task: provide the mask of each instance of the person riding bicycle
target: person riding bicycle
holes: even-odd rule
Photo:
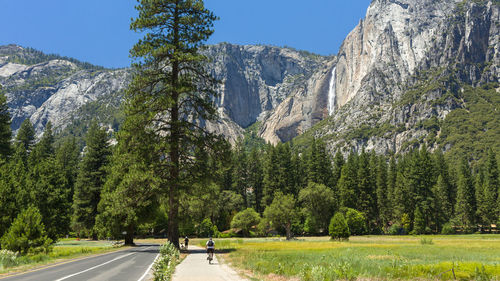
[[[186,251],[188,248],[188,246],[189,240],[187,235],[184,240],[184,245]]]
[[[210,254],[212,254],[212,258],[214,253],[215,247],[215,243],[212,238],[213,237],[209,237],[209,239],[206,244],[207,253],[208,255],[207,259],[211,258],[210,257]]]

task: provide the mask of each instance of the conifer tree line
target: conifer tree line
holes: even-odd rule
[[[280,231],[284,234],[308,235],[327,234],[330,220],[336,212],[341,212],[346,218],[353,234],[403,234],[490,232],[492,226],[500,221],[499,168],[495,152],[490,150],[486,153],[487,157],[473,163],[464,158],[458,163],[448,161],[440,150],[430,153],[426,146],[398,155],[386,156],[364,151],[350,153],[345,157],[338,151],[333,157],[327,153],[324,142],[313,140],[308,149],[300,149],[288,143],[249,149],[242,146],[243,141],[231,151],[230,161],[208,168],[216,174],[216,180],[211,183],[213,209],[210,215],[190,211],[197,209],[187,203],[183,211],[191,220],[191,227],[195,229],[197,221],[208,219],[218,229],[225,230],[231,226],[231,214],[254,209],[262,218],[262,224],[252,230],[258,235],[265,235],[272,229]],[[278,199],[280,208],[287,208],[281,216],[288,212],[294,214],[288,225],[271,224],[278,218],[270,218]],[[191,198],[191,204],[199,204]],[[193,230],[185,229],[186,234]]]
[[[351,234],[382,234],[474,232],[489,232],[491,225],[499,222],[499,167],[495,153],[490,149],[486,157],[472,166],[466,158],[458,163],[450,163],[439,150],[431,154],[425,146],[400,155],[386,156],[364,151],[357,153],[328,155],[324,142],[313,140],[307,149],[296,148],[292,143],[246,148],[241,141],[235,147],[221,146],[217,156],[198,150],[192,159],[189,186],[179,193],[179,235],[233,235],[219,232],[233,228],[241,229],[243,235],[265,235],[279,233],[287,235],[327,235],[330,220],[338,211],[345,217]],[[45,232],[52,241],[69,234],[79,237],[127,239],[131,244],[135,235],[164,236],[169,226],[168,202],[160,189],[161,180],[151,168],[156,158],[147,145],[155,145],[146,134],[139,142],[131,131],[138,129],[136,120],[127,120],[117,135],[118,145],[110,146],[110,134],[96,122],[91,123],[85,141],[83,152],[74,139],[69,139],[56,146],[51,124],[48,123],[42,136],[36,141],[34,128],[28,119],[23,122],[15,138],[10,141],[11,136],[8,112],[4,109],[0,114],[6,133],[3,134],[0,163],[0,238],[6,234],[17,217],[27,210],[39,213]]]

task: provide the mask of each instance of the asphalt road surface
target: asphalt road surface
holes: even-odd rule
[[[72,281],[109,281],[113,280],[120,281],[146,281],[148,278],[148,273],[159,251],[159,245],[142,245],[120,251],[58,264],[15,275],[0,277],[0,281],[61,281],[65,280]]]

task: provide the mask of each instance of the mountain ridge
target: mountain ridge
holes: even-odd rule
[[[233,144],[245,135],[245,129],[252,125],[252,130],[268,142],[274,143],[292,141],[305,144],[312,137],[324,139],[330,152],[367,149],[383,153],[397,153],[425,143],[431,149],[449,150],[453,144],[441,139],[444,123],[448,114],[468,107],[466,100],[476,91],[486,98],[498,89],[500,70],[500,25],[498,1],[458,0],[425,1],[407,0],[373,0],[367,10],[366,15],[345,39],[336,56],[323,56],[293,49],[262,45],[241,45],[226,43],[208,46],[203,52],[209,57],[208,69],[220,82],[216,104],[222,119],[205,125],[212,131],[224,134]],[[115,129],[120,118],[115,114],[131,74],[129,69],[110,70],[57,59],[46,65],[46,73],[37,71],[35,66],[25,66],[8,62],[2,54],[0,46],[0,83],[7,88],[9,104],[13,110],[13,128],[19,125],[23,118],[30,117],[39,134],[48,120],[56,124],[55,128],[61,130],[69,123],[80,123],[93,114],[83,110],[86,104],[97,103],[87,108],[97,108],[102,104],[110,107],[110,114],[99,108],[105,122]],[[36,74],[34,78],[25,73]]]

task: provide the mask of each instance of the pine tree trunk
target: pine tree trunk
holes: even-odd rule
[[[127,234],[125,236],[125,245],[135,245],[133,241],[134,237],[134,226],[133,228],[132,226],[127,228]]]
[[[172,162],[170,170],[170,181],[168,189],[169,206],[168,225],[168,240],[178,248],[179,248],[179,241],[178,218],[179,200],[178,196],[179,188],[179,154],[180,136],[179,129],[177,124],[179,116],[178,115],[178,108],[172,108],[172,143],[172,148],[170,152],[170,158]]]
[[[291,224],[287,224],[286,227],[286,240],[290,240],[292,239],[291,228]]]
[[[169,204],[168,227],[168,239],[172,244],[178,248],[179,248],[179,242],[178,219],[178,203],[176,193],[177,195],[177,189],[176,185],[172,184],[170,187],[169,192]]]
[[[176,247],[179,248],[178,212],[179,206],[178,192],[179,186],[179,172],[180,164],[179,160],[180,144],[180,136],[181,134],[179,126],[179,94],[177,91],[179,84],[179,71],[180,65],[176,58],[174,58],[172,64],[172,70],[171,83],[173,88],[172,95],[173,103],[171,109],[171,139],[170,143],[171,147],[170,156],[171,166],[170,170],[169,197],[168,237],[169,241]],[[179,2],[177,2],[174,13],[174,24],[172,28],[174,35],[174,45],[175,47],[179,46],[179,28],[180,21],[179,16]],[[176,51],[174,48],[174,55]]]

